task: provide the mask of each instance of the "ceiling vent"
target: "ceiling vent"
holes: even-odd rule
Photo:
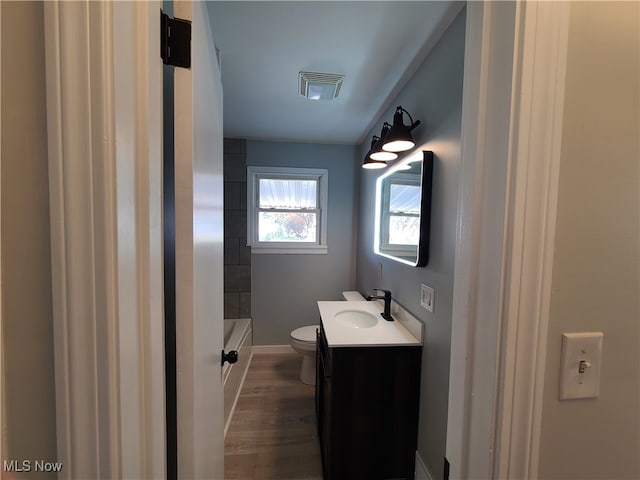
[[[341,88],[344,77],[344,75],[312,72],[299,72],[299,94],[313,100],[331,100],[337,97]]]

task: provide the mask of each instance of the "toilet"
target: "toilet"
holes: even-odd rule
[[[294,330],[290,333],[290,343],[292,348],[303,356],[303,361],[299,376],[301,381],[308,385],[315,385],[316,381],[316,335],[317,325],[311,325],[298,328]]]
[[[295,351],[303,355],[303,360],[301,370],[299,375],[302,382],[309,385],[316,385],[316,331],[319,327],[316,325],[311,325],[298,328],[292,331],[290,335],[290,345]],[[365,301],[365,299],[358,291],[347,291],[342,293],[343,299],[349,301]]]

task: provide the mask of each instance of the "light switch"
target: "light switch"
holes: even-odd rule
[[[600,370],[602,359],[603,332],[582,332],[580,333],[566,333],[562,335],[562,345],[561,364],[559,396],[560,400],[587,398],[593,398],[599,396]]]
[[[421,306],[427,310],[433,313],[434,303],[434,292],[433,288],[421,283]]]

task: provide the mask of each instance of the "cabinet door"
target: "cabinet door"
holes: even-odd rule
[[[325,335],[321,326],[317,333],[316,364],[316,410],[318,433],[320,440],[323,468],[325,478],[328,478],[329,464],[329,443],[330,427],[329,422],[331,418],[331,381],[329,361],[330,357]]]
[[[331,420],[332,418],[332,410],[331,391],[332,393],[331,377],[325,376],[323,382],[323,396],[322,400],[323,408],[321,424],[321,430],[322,434],[320,438],[321,450],[322,454],[323,470],[325,478],[331,478],[330,474],[332,462],[331,446],[332,428]]]
[[[413,478],[413,471],[416,445],[420,374],[421,347],[349,347],[332,349],[332,360],[335,364],[330,381],[330,390],[324,398],[329,410],[325,410],[323,422],[324,447],[328,453],[326,460],[329,468],[324,470],[327,479],[376,480],[395,478]]]
[[[319,328],[316,331],[316,373],[315,396],[315,406],[318,437],[322,437],[321,427],[322,411],[322,402],[321,400],[323,391],[322,386],[324,374],[321,362],[320,353],[321,345]]]

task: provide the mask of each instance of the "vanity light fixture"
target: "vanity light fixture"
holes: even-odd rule
[[[380,136],[377,141],[372,147],[371,154],[370,152],[369,156],[372,160],[383,161],[384,162],[397,159],[399,157],[396,153],[384,150],[383,147],[386,141],[386,137],[391,127],[390,123],[385,122],[383,125]]]
[[[393,125],[383,138],[384,144],[382,145],[382,149],[388,152],[400,152],[408,150],[414,147],[415,143],[410,132],[420,124],[420,119],[414,122],[410,114],[405,109],[398,105],[393,120]],[[403,114],[406,113],[411,122],[409,125],[405,125],[403,119]]]
[[[379,169],[387,167],[387,163],[383,161],[377,160],[372,159],[370,156],[373,151],[375,145],[380,139],[379,137],[374,135],[371,142],[371,147],[365,156],[362,166],[362,168],[369,169]]]

